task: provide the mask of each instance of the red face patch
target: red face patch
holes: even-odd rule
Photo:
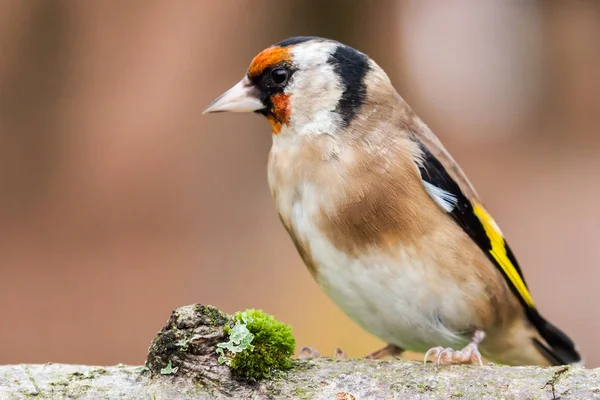
[[[258,76],[267,68],[271,66],[274,66],[282,62],[291,62],[291,57],[289,48],[275,47],[268,48],[257,55],[252,61],[248,69],[248,74],[250,78]]]
[[[248,75],[250,79],[260,76],[267,68],[274,67],[283,63],[291,63],[291,59],[290,48],[275,46],[266,49],[257,55],[252,61],[248,69]],[[281,132],[283,124],[289,125],[290,111],[289,94],[282,93],[278,93],[271,96],[270,99],[273,106],[270,113],[265,115],[272,128],[272,133],[277,134]]]
[[[268,121],[271,125],[273,134],[277,134],[281,132],[282,124],[289,125],[290,112],[289,101],[289,94],[279,93],[271,96],[271,100],[273,104],[272,114],[267,116]]]

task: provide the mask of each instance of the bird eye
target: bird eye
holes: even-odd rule
[[[284,68],[276,68],[271,71],[271,78],[275,84],[280,85],[282,85],[287,82],[289,76],[289,72]]]

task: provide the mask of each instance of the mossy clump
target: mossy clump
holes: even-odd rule
[[[232,318],[232,324],[224,328],[229,337],[229,341],[218,345],[217,351],[220,355],[219,362],[228,364],[233,374],[240,377],[259,379],[269,377],[274,370],[285,370],[291,368],[291,360],[295,347],[295,341],[290,326],[278,321],[274,317],[259,310],[252,309],[242,312],[237,312]]]

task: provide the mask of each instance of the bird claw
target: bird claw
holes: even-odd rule
[[[383,348],[371,353],[364,357],[366,359],[374,360],[382,358],[388,356],[399,356],[404,350],[401,348],[394,345],[388,345]],[[318,351],[311,347],[305,346],[300,349],[297,359],[301,360],[305,360],[319,358],[321,357]],[[349,358],[345,352],[339,348],[335,348],[332,358],[336,360],[346,360]]]
[[[300,349],[298,354],[297,359],[302,360],[307,360],[319,358],[321,357],[320,353],[315,349],[311,347],[305,346]],[[348,357],[344,351],[338,348],[336,348],[333,355],[333,359],[344,360],[348,359]]]
[[[336,348],[334,351],[333,358],[337,360],[347,360],[348,358],[347,354],[342,350],[340,348]]]
[[[482,342],[485,337],[485,332],[481,330],[475,330],[473,334],[471,342],[461,350],[455,350],[451,348],[444,348],[440,346],[429,349],[425,354],[424,359],[424,363],[426,364],[432,354],[436,359],[436,366],[439,368],[443,363],[448,364],[463,364],[467,363],[483,365],[483,362],[481,354],[478,349],[478,345]]]
[[[437,365],[439,368],[439,356],[445,349],[440,346],[429,349],[425,354],[424,357],[424,364],[428,364],[427,363],[432,355],[437,358]]]
[[[306,360],[318,358],[320,357],[320,353],[315,349],[311,347],[305,346],[301,348],[297,357],[297,359],[302,360]]]
[[[438,368],[443,364],[464,364],[469,363],[474,364],[483,365],[482,357],[475,343],[469,343],[466,347],[461,350],[455,350],[451,348],[444,348],[440,346],[432,348],[425,353],[424,362],[426,364],[431,356],[435,357],[436,361],[436,365]]]

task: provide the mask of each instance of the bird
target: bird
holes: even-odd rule
[[[242,79],[210,104],[202,113],[249,112],[265,116],[271,126],[272,144],[268,159],[268,184],[280,219],[308,270],[325,294],[356,324],[388,345],[366,356],[372,359],[401,355],[405,350],[424,354],[425,364],[431,359],[437,366],[449,364],[482,364],[483,359],[506,365],[583,365],[583,359],[576,344],[562,331],[542,316],[533,299],[521,269],[505,237],[464,172],[441,142],[398,93],[384,70],[369,56],[339,41],[315,36],[295,36],[267,47],[255,56]]]

